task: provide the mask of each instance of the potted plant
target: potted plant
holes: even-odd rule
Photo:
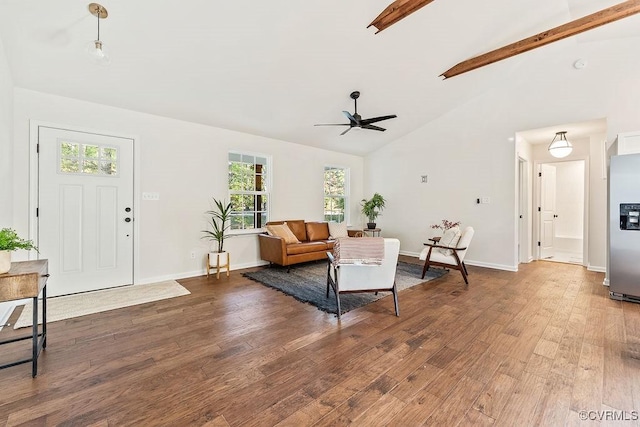
[[[8,272],[11,266],[11,252],[20,249],[29,250],[33,249],[37,251],[38,250],[32,241],[23,239],[18,236],[15,230],[8,228],[3,228],[0,232],[0,274]]]
[[[375,221],[378,216],[385,206],[385,198],[376,192],[370,200],[362,199],[361,204],[362,208],[362,212],[368,219],[367,227],[370,229],[375,229],[376,225]]]
[[[227,276],[229,276],[229,272],[230,258],[228,253],[224,251],[224,239],[232,236],[226,232],[230,229],[230,219],[232,207],[231,203],[226,203],[220,200],[213,198],[214,205],[214,209],[206,212],[210,217],[209,222],[211,226],[211,230],[202,230],[205,235],[201,237],[217,243],[217,251],[208,253],[207,262],[207,277],[209,277],[209,272],[211,267],[215,267],[217,271],[217,278],[219,278],[221,268],[226,268]]]

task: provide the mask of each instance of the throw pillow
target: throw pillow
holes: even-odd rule
[[[333,239],[343,238],[344,237],[348,237],[347,225],[345,222],[339,223],[333,222],[329,222],[328,224],[330,237]]]
[[[461,235],[459,227],[453,227],[446,230],[443,235],[439,242],[439,245],[444,246],[452,247],[456,247],[457,244]],[[435,248],[441,253],[448,256],[452,255],[453,251],[452,249]]]
[[[329,230],[327,222],[308,222],[305,224],[307,239],[310,241],[316,241],[327,240],[329,237]]]
[[[286,244],[300,243],[300,242],[293,233],[290,229],[285,222],[284,224],[276,225],[266,225],[267,230],[271,232],[275,236],[283,238]]]

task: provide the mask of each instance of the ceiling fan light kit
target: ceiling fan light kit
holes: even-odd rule
[[[317,124],[313,126],[350,126],[339,135],[344,135],[352,129],[360,130],[363,129],[380,131],[384,131],[387,129],[373,125],[373,123],[398,117],[395,114],[364,119],[357,113],[357,100],[360,95],[360,91],[354,91],[350,94],[350,98],[354,100],[354,114],[352,114],[347,111],[343,111],[343,114],[349,119],[349,123],[333,124]]]
[[[573,148],[571,143],[566,139],[566,131],[557,132],[548,148],[549,153],[556,158],[563,158],[567,156],[571,153]]]
[[[108,12],[102,5],[95,3],[90,3],[88,6],[88,10],[92,15],[97,17],[97,38],[89,43],[87,47],[87,52],[92,59],[97,63],[101,65],[107,65],[111,62],[107,52],[104,47],[103,43],[100,39],[100,20],[108,18]]]

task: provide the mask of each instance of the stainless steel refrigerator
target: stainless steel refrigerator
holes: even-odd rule
[[[612,156],[610,160],[609,179],[609,250],[610,274],[609,281],[611,298],[636,302],[640,302],[640,154],[630,154],[628,155]]]

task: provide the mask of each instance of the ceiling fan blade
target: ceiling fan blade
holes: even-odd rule
[[[314,126],[350,126],[352,125],[348,123],[345,123],[341,124],[314,124]]]
[[[362,125],[366,125],[381,121],[390,119],[395,118],[398,116],[396,115],[389,115],[385,116],[381,116],[367,119],[361,120],[360,124]]]
[[[362,129],[366,129],[380,131],[385,131],[386,129],[384,128],[369,124],[370,125],[362,125],[361,127]]]
[[[352,127],[350,127],[348,128],[341,133],[340,136],[344,135],[351,130]]]
[[[343,111],[343,114],[349,119],[352,124],[359,124],[359,123],[353,115],[347,111]]]

